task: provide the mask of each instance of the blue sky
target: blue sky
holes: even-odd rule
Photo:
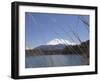
[[[27,47],[32,48],[36,47],[42,44],[43,45],[44,45],[48,42],[56,38],[61,39],[67,40],[71,42],[79,43],[80,42],[76,39],[71,30],[74,30],[72,31],[77,32],[78,35],[82,41],[85,41],[89,39],[89,33],[87,29],[85,24],[80,20],[80,17],[81,17],[87,21],[89,22],[89,17],[88,15],[84,15],[82,16],[78,15],[64,14],[58,14],[42,13],[38,13],[26,12],[25,15],[25,42]],[[70,39],[70,37],[74,39],[74,41]]]

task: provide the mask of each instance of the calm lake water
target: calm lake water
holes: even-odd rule
[[[43,55],[35,56],[29,55],[31,56],[26,56],[25,61],[25,67],[28,68],[44,67],[54,67],[59,66],[57,67],[62,66],[72,66],[79,65],[83,65],[82,58],[81,56],[74,54],[69,54],[65,55]]]

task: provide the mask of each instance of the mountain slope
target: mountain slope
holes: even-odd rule
[[[66,45],[62,44],[57,44],[59,45],[41,45],[33,49],[36,50],[42,50],[44,51],[47,50],[45,51],[49,50],[47,51],[56,50],[63,50],[64,49]]]

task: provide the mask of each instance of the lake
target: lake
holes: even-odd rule
[[[46,67],[53,67],[66,66],[71,66],[84,65],[83,61],[82,63],[83,58],[79,55],[75,54],[66,54],[68,55],[62,54],[64,55],[60,54],[62,55],[43,55],[33,56],[35,55],[31,56],[33,55],[26,56],[25,61],[25,67],[28,68],[33,68]]]

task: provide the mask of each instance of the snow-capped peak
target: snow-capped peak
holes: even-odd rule
[[[47,41],[47,45],[55,45],[60,44],[71,45],[75,45],[75,43],[69,42],[68,40],[60,39],[56,39],[58,38],[55,39],[48,42]]]
[[[25,47],[26,50],[33,49],[28,47],[28,46],[25,46]]]

